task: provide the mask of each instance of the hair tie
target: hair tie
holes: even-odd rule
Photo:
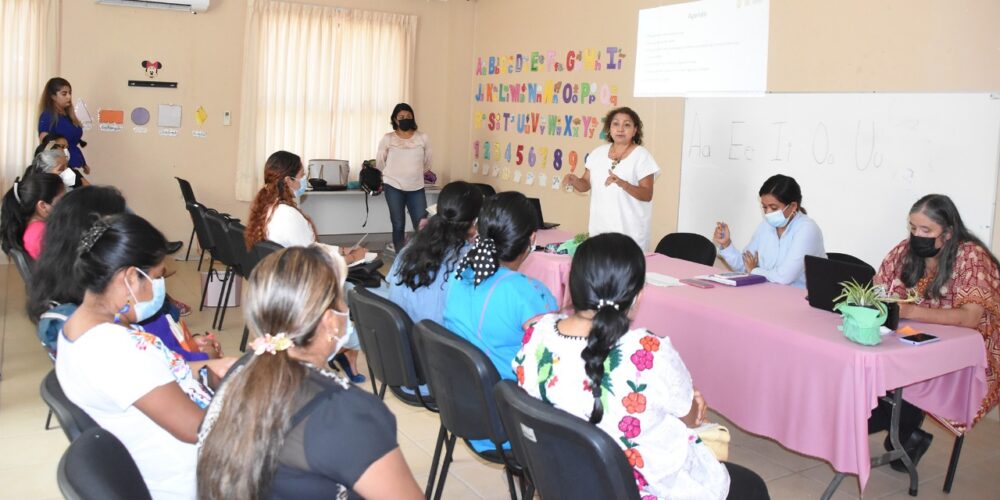
[[[19,205],[22,203],[20,198],[19,195],[18,190],[20,178],[16,177],[12,187],[15,200],[16,200]]]
[[[257,356],[267,353],[274,354],[288,349],[294,345],[291,339],[289,339],[285,333],[279,333],[276,335],[267,334],[252,341],[249,346]]]
[[[495,242],[492,238],[484,237],[477,237],[475,245],[473,249],[469,251],[459,264],[455,275],[457,280],[462,280],[461,274],[467,269],[471,267],[474,271],[473,280],[474,286],[478,286],[479,284],[495,274],[498,268],[497,255],[497,250]]]
[[[102,220],[98,220],[94,224],[83,236],[77,249],[78,255],[82,255],[90,251],[96,243],[110,227],[107,223]]]
[[[599,299],[597,307],[597,311],[598,310],[605,307],[613,307],[616,311],[620,310],[620,305],[610,300],[603,299]]]

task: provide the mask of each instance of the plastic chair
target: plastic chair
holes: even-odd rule
[[[178,182],[186,206],[197,203],[192,187],[188,181],[175,176],[175,178]],[[192,245],[196,232],[194,226],[189,240],[185,261],[189,259]],[[200,260],[199,265],[200,267]]]
[[[245,248],[242,243],[234,248],[229,233],[229,225],[232,220],[227,214],[222,214],[214,210],[210,209],[205,212],[205,222],[214,244],[211,251],[214,259],[226,266],[216,309],[212,324],[213,328],[222,330],[222,322],[228,301],[227,292],[231,286],[234,276],[242,273],[239,268],[242,263],[240,252],[245,253]],[[207,293],[208,280],[205,289]],[[210,267],[209,273],[213,272]]]
[[[439,409],[441,424],[425,495],[427,499],[436,486],[435,500],[440,499],[452,458],[456,439],[461,438],[466,441],[487,439],[494,443],[496,450],[485,452],[475,452],[481,459],[504,466],[511,498],[517,500],[517,494],[512,475],[521,477],[521,498],[532,498],[533,490],[525,479],[523,469],[511,453],[501,450],[507,439],[493,396],[493,388],[501,380],[498,372],[487,356],[475,346],[433,321],[423,320],[414,327],[414,340],[421,366]],[[435,480],[442,445],[446,450],[439,479]]]
[[[606,498],[639,500],[639,495],[632,469],[620,447],[611,436],[587,421],[558,409],[533,397],[512,382],[505,379],[495,386],[494,394],[501,417],[516,458],[530,473],[533,483],[542,498]]]
[[[827,253],[827,258],[831,260],[859,265],[871,270],[872,274],[874,275],[876,270],[869,264],[861,259],[851,255],[843,253]]]
[[[247,273],[247,279],[249,274],[258,263],[272,253],[284,247],[276,243],[267,240],[256,243],[249,253],[254,256],[254,261]],[[249,326],[245,324],[240,345],[240,351],[245,353],[249,337]],[[245,234],[245,228],[242,228],[241,237]]]
[[[22,249],[12,247],[8,250],[7,255],[14,264],[27,290],[30,285],[33,272],[34,260]]]
[[[662,238],[656,247],[655,252],[669,257],[676,258],[709,266],[713,265],[716,259],[716,249],[712,241],[701,235],[694,233],[670,233]]]
[[[69,441],[73,441],[85,430],[97,426],[96,422],[78,406],[68,399],[62,389],[54,369],[46,375],[41,384],[40,393],[42,398],[56,417]]]
[[[111,432],[99,427],[95,427],[87,430],[71,443],[60,460],[57,471],[57,481],[61,492],[68,500],[140,500],[152,498],[135,462],[124,445]]]
[[[197,270],[200,271],[203,259],[206,251],[210,252],[214,246],[214,242],[208,229],[205,220],[205,214],[208,209],[201,204],[196,203],[192,204],[187,204],[186,207],[191,217],[193,225],[193,231],[197,237],[201,251]],[[209,270],[215,262],[210,259]]]
[[[422,396],[418,387],[425,383],[422,371],[416,358],[411,337],[413,325],[407,313],[396,304],[362,287],[356,287],[350,291],[350,308],[354,317],[361,346],[365,354],[370,373],[373,392],[383,399],[387,387],[395,389],[393,393],[402,401],[413,406],[421,406],[431,411],[438,411],[433,398]],[[403,386],[413,392],[412,396],[400,390]],[[381,389],[376,387],[376,381],[381,382]]]

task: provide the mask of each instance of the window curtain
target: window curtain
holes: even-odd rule
[[[39,116],[38,104],[45,84],[48,79],[57,75],[60,0],[1,0],[0,5],[0,162],[0,185],[4,194],[32,160],[32,154],[38,142],[37,128]]]
[[[236,198],[245,201],[252,200],[263,180],[263,168],[267,157],[276,150],[285,150],[301,155],[305,164],[311,158],[347,159],[356,171],[363,160],[375,157],[378,141],[390,128],[389,117],[396,103],[409,101],[416,39],[417,16],[266,0],[249,0],[247,17],[236,185]]]

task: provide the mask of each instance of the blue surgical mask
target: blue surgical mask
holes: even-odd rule
[[[294,196],[297,198],[301,197],[306,191],[308,186],[307,179],[303,176],[300,180],[300,184],[298,188],[294,192]]]
[[[775,228],[781,228],[786,226],[788,222],[788,218],[784,216],[784,209],[783,209],[764,214],[765,221],[771,226]]]
[[[139,301],[127,281],[125,283],[126,287],[135,303],[134,308],[136,319],[135,317],[136,324],[154,316],[162,307],[166,296],[165,285],[165,281],[163,277],[155,279],[150,278],[146,273],[137,268],[137,271],[152,283],[153,296],[150,300],[141,302]]]

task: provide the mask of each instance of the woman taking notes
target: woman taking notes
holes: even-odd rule
[[[654,179],[659,175],[660,169],[649,151],[642,146],[642,123],[637,113],[627,106],[610,111],[605,117],[603,133],[609,143],[598,147],[591,152],[585,162],[586,170],[581,178],[571,173],[564,178],[564,184],[569,185],[581,193],[592,190],[590,208],[589,231],[591,236],[607,232],[618,232],[631,236],[644,251],[649,247]]]
[[[759,193],[764,219],[758,226],[751,240],[743,252],[732,245],[730,229],[725,222],[717,222],[713,239],[720,249],[720,255],[733,270],[764,276],[770,282],[790,285],[805,289],[804,255],[826,257],[822,234],[817,224],[807,216],[803,207],[801,190],[797,182],[791,177],[779,174],[768,178],[760,188]]]

